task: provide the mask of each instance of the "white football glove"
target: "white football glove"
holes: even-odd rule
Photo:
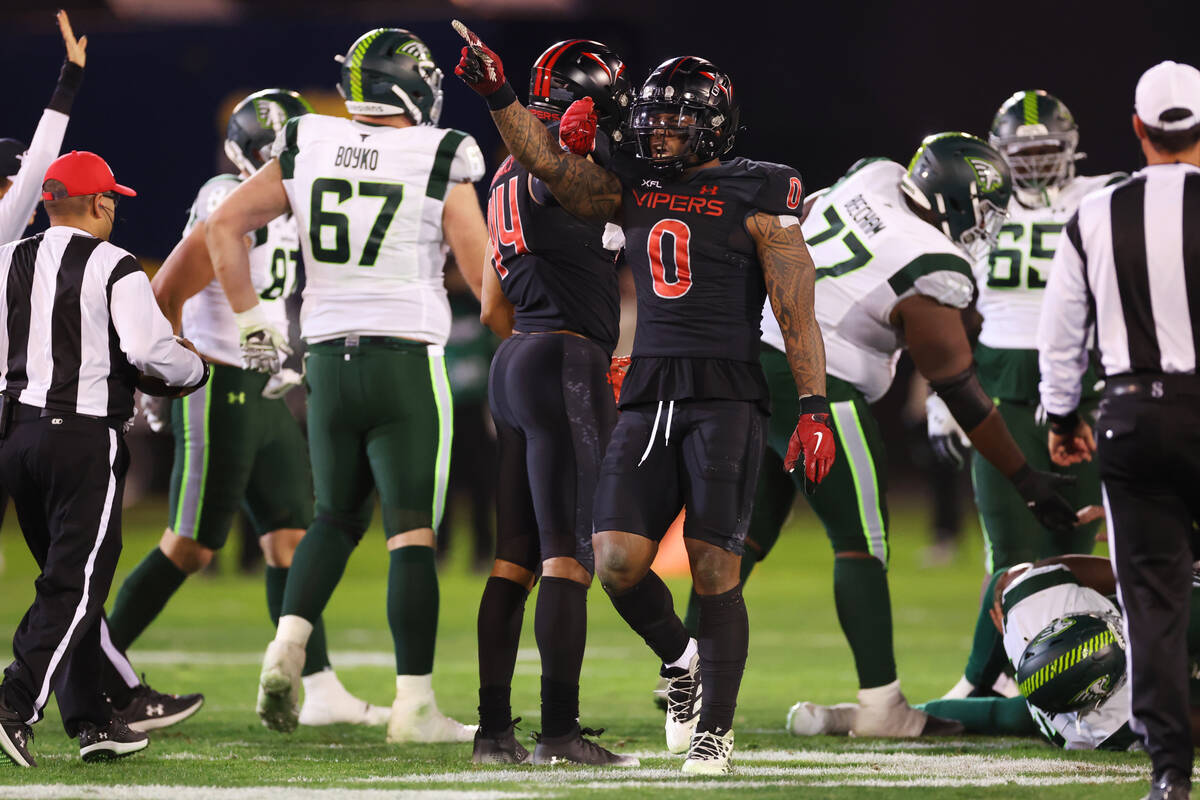
[[[288,368],[282,368],[276,373],[271,376],[260,395],[267,399],[279,399],[284,397],[294,388],[302,384],[304,379],[304,374]]]
[[[261,305],[257,305],[245,311],[233,314],[239,329],[243,368],[260,372],[273,374],[278,372],[285,357],[293,352],[288,344],[286,336],[275,328],[266,318]]]
[[[972,447],[970,441],[959,425],[954,419],[944,401],[937,394],[930,394],[926,400],[927,432],[931,447],[937,459],[958,469],[962,469],[966,462],[966,457]]]
[[[152,432],[160,434],[170,423],[170,398],[138,393],[138,408],[146,420]]]

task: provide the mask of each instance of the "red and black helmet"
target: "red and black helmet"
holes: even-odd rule
[[[557,121],[573,101],[590,96],[594,101],[600,129],[617,139],[617,129],[624,120],[631,101],[631,88],[622,59],[609,47],[599,42],[582,39],[560,41],[551,46],[535,61],[531,73],[528,107],[533,114],[546,121]]]
[[[724,155],[732,149],[739,122],[739,109],[729,77],[708,60],[692,56],[671,58],[657,67],[646,80],[632,106],[629,127],[637,142],[639,158],[648,161],[654,169],[672,171]],[[668,157],[655,154],[652,144],[654,136],[665,130],[687,133],[688,141],[686,152]]]

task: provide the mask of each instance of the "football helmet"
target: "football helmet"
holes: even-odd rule
[[[658,66],[645,81],[632,105],[629,128],[637,143],[637,156],[657,171],[669,173],[725,155],[732,149],[739,123],[739,110],[729,77],[709,61],[693,56],[671,58]],[[686,137],[682,149],[675,153],[666,140],[675,136]]]
[[[416,124],[437,124],[443,103],[442,72],[436,65],[428,48],[422,40],[407,30],[395,28],[379,28],[362,35],[351,46],[346,55],[334,57],[342,66],[338,89],[350,114],[377,116],[404,114]]]
[[[1094,708],[1114,693],[1124,681],[1126,666],[1125,644],[1118,617],[1094,613],[1079,613],[1058,618],[1037,634],[1027,645],[1018,662],[1016,678],[1020,691],[1031,704],[1050,714],[1086,711]]]
[[[256,92],[239,101],[232,111],[227,127],[224,149],[227,156],[243,173],[252,174],[262,167],[270,157],[270,149],[278,134],[288,119],[312,112],[314,108],[298,93],[289,89],[271,88]]]
[[[557,121],[575,100],[588,96],[593,99],[599,120],[598,127],[617,142],[621,137],[618,127],[623,123],[631,101],[631,88],[622,59],[609,47],[596,41],[577,39],[558,42],[547,49],[535,62],[531,71],[528,109],[546,122]]]
[[[1007,215],[1007,207],[1012,194],[1012,180],[1010,168],[999,152],[977,137],[958,132],[945,132],[926,137],[912,158],[900,186],[902,191],[931,221],[964,250],[973,262],[988,254],[994,246],[1000,229]]]
[[[1076,152],[1079,137],[1077,125],[1071,113],[1061,101],[1041,89],[1015,92],[996,112],[989,134],[989,143],[1003,154],[1010,164],[1019,199],[1028,206],[1049,205],[1052,194],[1074,177],[1076,161],[1084,156]]]

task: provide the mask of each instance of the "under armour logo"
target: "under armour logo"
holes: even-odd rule
[[[716,194],[718,190],[718,186],[714,185],[705,185],[700,188],[699,192],[701,195],[708,194]]]
[[[655,179],[642,179],[641,184],[642,188],[662,188],[659,180]]]
[[[164,713],[164,707],[161,703],[159,704],[146,706],[146,712],[147,716],[162,716]]]
[[[228,392],[228,404],[237,404],[244,405],[246,401],[246,396],[245,392]]]

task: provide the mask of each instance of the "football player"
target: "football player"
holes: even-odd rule
[[[1063,478],[1031,469],[975,375],[961,313],[973,296],[970,262],[991,250],[1013,189],[1009,169],[996,149],[964,133],[943,133],[926,137],[907,167],[886,159],[864,159],[811,203],[802,229],[816,265],[816,312],[824,337],[828,374],[826,379],[839,458],[820,493],[808,500],[824,525],[834,551],[834,593],[839,621],[853,653],[860,689],[854,732],[861,736],[907,737],[957,733],[959,726],[910,708],[901,690],[895,664],[888,580],[889,532],[883,440],[869,407],[889,389],[901,348],[906,347],[917,369],[943,400],[982,455],[1010,480],[1039,519],[1057,529],[1070,530],[1076,516],[1055,488]],[[795,493],[795,485],[764,482],[755,504],[750,536],[765,553],[776,540]],[[788,388],[782,338],[768,312],[765,316],[761,359],[775,409],[787,415],[795,403]],[[773,417],[768,430],[768,464],[777,464],[785,452],[788,430]]]
[[[455,73],[487,100],[494,119],[515,160],[546,184],[565,209],[584,219],[622,224],[637,291],[638,313],[633,358],[621,388],[620,415],[601,466],[594,507],[594,544],[598,576],[620,614],[662,660],[668,686],[667,745],[673,752],[687,751],[684,773],[728,773],[734,744],[733,716],[747,652],[748,619],[737,573],[763,447],[767,391],[756,357],[762,302],[767,295],[780,318],[800,408],[788,468],[803,457],[803,470],[814,485],[823,479],[834,457],[825,392],[824,352],[812,308],[813,269],[797,219],[804,191],[799,175],[790,167],[743,159],[719,160],[731,151],[738,126],[738,106],[730,78],[709,61],[694,57],[671,58],[653,71],[632,103],[629,126],[638,157],[606,167],[562,150],[537,118],[518,103],[498,57],[458,24],[468,42]],[[660,540],[683,505],[689,509],[684,534],[701,606],[698,638],[692,639],[675,613],[669,589],[650,568]],[[567,139],[597,122],[586,97],[569,111],[559,134]]]
[[[225,542],[238,509],[244,507],[264,552],[267,606],[273,624],[278,622],[288,571],[296,546],[312,519],[312,489],[306,446],[301,432],[282,397],[296,383],[242,368],[238,331],[228,302],[214,274],[205,241],[207,219],[226,197],[265,164],[275,137],[286,121],[313,110],[296,91],[269,88],[252,94],[237,103],[228,123],[224,150],[240,174],[220,174],[203,185],[194,201],[181,240],[152,281],[160,307],[177,332],[181,330],[212,365],[212,378],[204,391],[171,402],[169,418],[176,445],[167,525],[160,542],[127,577],[117,594],[110,620],[112,644],[124,652],[157,616],[187,576],[205,568]],[[265,315],[281,330],[287,331],[286,299],[295,288],[300,245],[294,217],[284,213],[252,233],[246,240],[254,285]],[[305,695],[300,724],[318,725],[342,722],[383,725],[390,711],[353,697],[342,686],[329,664],[323,625],[319,618],[308,641],[303,676]],[[163,701],[168,712],[183,701],[143,697],[128,705],[119,684],[109,690],[115,705],[137,715]]]
[[[586,638],[586,598],[593,574],[592,503],[601,459],[616,419],[616,407],[606,377],[618,336],[619,304],[615,253],[605,248],[603,224],[578,219],[562,208],[543,183],[509,157],[494,176],[487,210],[492,263],[485,268],[482,319],[506,338],[497,351],[490,371],[489,391],[499,450],[496,559],[479,607],[480,727],[475,739],[473,759],[478,763],[524,763],[530,755],[515,739],[509,696],[526,598],[542,565],[534,628],[542,661],[542,729],[531,759],[535,765],[568,762],[636,767],[638,759],[615,754],[584,737],[579,722],[579,679]],[[573,101],[584,96],[593,100],[602,132],[594,158],[601,164],[609,161],[608,145],[630,104],[630,87],[621,58],[604,44],[586,40],[567,40],[552,45],[533,64],[529,108],[547,124],[557,123]],[[577,152],[586,157],[592,154],[591,141],[584,141]]]
[[[257,708],[267,727],[288,731],[297,725],[296,695],[306,660],[305,648],[351,554],[369,524],[378,490],[389,557],[387,607],[396,653],[396,694],[387,728],[388,741],[470,741],[474,731],[439,712],[431,683],[438,610],[438,588],[433,545],[445,498],[451,435],[451,399],[443,353],[451,318],[443,277],[447,244],[473,291],[478,297],[488,235],[472,182],[483,176],[483,154],[469,134],[437,127],[442,105],[441,73],[423,41],[407,30],[382,27],[360,36],[342,58],[341,89],[351,119],[309,113],[286,121],[267,164],[235,190],[210,216],[205,240],[240,332],[242,361],[247,367],[274,374],[287,347],[281,323],[272,318],[254,285],[243,237],[290,210],[297,221],[306,274],[300,331],[307,344],[308,433],[315,492],[315,518],[297,548],[287,580],[277,632],[264,657]]]

